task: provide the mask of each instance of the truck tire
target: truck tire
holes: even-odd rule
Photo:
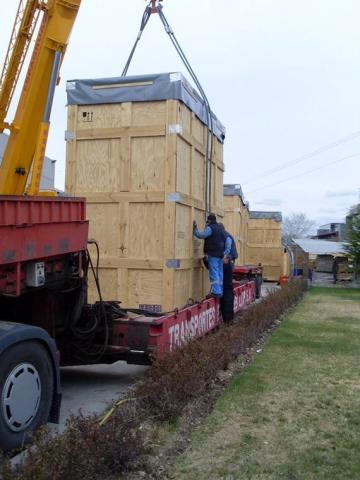
[[[54,384],[54,376],[50,357],[46,350],[38,341],[27,341],[10,346],[0,357],[0,449],[7,451],[19,448],[29,441],[33,432],[48,420],[53,398]]]

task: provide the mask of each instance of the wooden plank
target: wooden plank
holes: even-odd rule
[[[75,188],[76,172],[75,174],[76,160],[76,141],[74,136],[73,138],[69,138],[66,144],[66,165],[65,180],[67,187],[68,191],[72,192]],[[68,123],[68,132],[75,132],[76,125],[77,121],[77,115],[78,107],[75,105],[68,107],[68,115],[67,119]]]
[[[164,227],[163,231],[164,237],[164,246],[163,253],[164,259],[175,259],[175,241],[176,235],[175,231],[176,213],[176,207],[175,202],[168,202],[168,195],[176,191],[176,169],[177,139],[175,134],[168,134],[166,138],[165,184],[164,209]],[[164,268],[163,273],[163,278],[162,289],[164,310],[171,310],[175,306],[174,278],[174,269]],[[167,103],[167,123],[168,125],[177,123],[177,102],[169,100]]]
[[[153,203],[160,203],[164,202],[164,191],[158,192],[143,192],[139,191],[137,192],[96,192],[92,193],[88,192],[83,193],[86,197],[88,204],[95,203],[105,203],[128,202],[137,203],[135,202],[144,203],[150,202]]]
[[[166,125],[156,125],[154,126],[143,126],[137,127],[133,126],[113,128],[96,128],[82,129],[76,133],[76,139],[79,140],[106,139],[113,139],[125,137],[140,137],[163,136],[165,135]]]

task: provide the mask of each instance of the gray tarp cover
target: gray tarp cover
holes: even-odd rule
[[[68,103],[70,105],[86,105],[152,101],[172,99],[179,100],[189,107],[204,124],[208,124],[204,102],[197,92],[182,75],[181,73],[165,73],[161,74],[154,74],[134,76],[94,79],[83,79],[69,80],[66,87]],[[225,137],[225,128],[213,113],[213,132],[222,143]]]
[[[261,211],[250,211],[250,219],[273,219],[277,222],[282,222],[282,214],[281,212]]]

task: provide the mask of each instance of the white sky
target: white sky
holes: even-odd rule
[[[225,183],[240,183],[252,210],[279,210],[285,214],[303,211],[318,224],[342,220],[350,206],[359,201],[360,175],[360,2],[355,0],[164,0],[164,12],[201,82],[215,113],[226,127],[225,158]],[[65,85],[66,79],[119,76],[138,32],[141,16],[146,4],[144,0],[83,0],[61,71],[62,80],[55,97],[47,156],[57,159],[56,184],[61,189],[64,183],[65,159],[66,100]],[[128,74],[138,74],[181,71],[188,77],[157,16],[150,19]],[[0,30],[0,65],[4,58],[18,2],[13,0],[1,5]],[[293,161],[326,145],[351,136],[357,131],[359,136],[297,163]],[[289,162],[290,166],[265,176],[263,173]]]

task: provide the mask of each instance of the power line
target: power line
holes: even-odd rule
[[[257,180],[270,175],[281,170],[297,164],[338,146],[342,144],[350,141],[360,136],[360,131],[357,131],[347,136],[325,145],[313,151],[308,153],[289,161],[270,169],[263,172],[259,175],[257,175],[242,183],[244,185],[251,183]]]
[[[356,153],[358,154],[354,154],[344,157],[340,158],[322,165],[316,168],[310,170],[284,179],[271,184],[266,185],[253,190],[249,192],[246,193],[249,194],[260,191],[260,190],[274,186],[288,181],[308,174],[334,164],[343,161],[360,156],[360,153]]]

